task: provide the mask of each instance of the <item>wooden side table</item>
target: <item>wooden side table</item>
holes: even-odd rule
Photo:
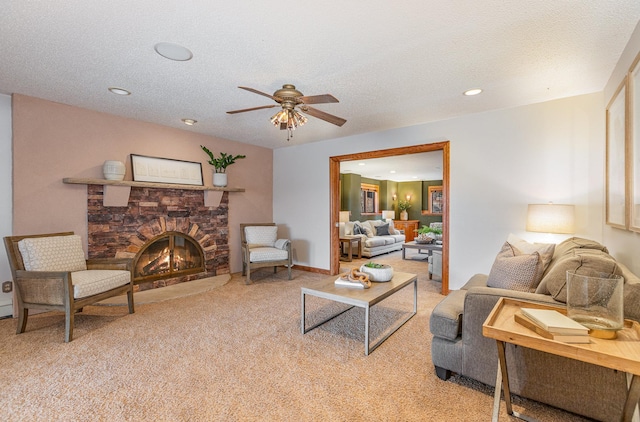
[[[591,342],[587,344],[576,344],[564,343],[544,338],[533,331],[516,322],[514,316],[523,307],[545,309],[553,309],[563,312],[563,310],[537,303],[516,300],[503,297],[497,303],[483,325],[483,336],[496,339],[499,359],[494,398],[494,405],[492,421],[497,421],[499,415],[501,383],[508,414],[524,420],[530,420],[512,410],[510,394],[508,372],[505,353],[505,343],[517,345],[576,360],[609,368],[627,373],[629,387],[621,421],[632,421],[634,412],[640,399],[640,324],[634,321],[626,320],[624,329],[618,332],[618,339],[608,340],[590,337]]]
[[[341,260],[351,262],[353,258],[352,254],[353,252],[353,244],[356,243],[358,252],[357,257],[360,258],[362,257],[362,244],[361,239],[358,235],[354,237],[345,237],[339,238],[340,244],[341,256]],[[345,254],[343,252],[345,245],[347,249],[346,257],[344,257]]]
[[[398,230],[404,230],[405,238],[405,242],[410,242],[414,240],[416,235],[416,231],[418,230],[419,226],[419,220],[393,220],[394,228]]]

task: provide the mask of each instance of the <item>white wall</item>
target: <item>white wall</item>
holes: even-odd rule
[[[464,116],[449,120],[274,150],[274,221],[288,226],[295,250],[294,259],[297,264],[324,269],[330,269],[329,156],[450,140],[451,144],[450,205],[450,289],[460,288],[474,273],[489,271],[496,254],[509,233],[514,233],[533,241],[539,240],[539,235],[524,232],[527,204],[548,202],[577,204],[577,235],[602,241],[604,149],[604,121],[602,92],[516,108]]]
[[[640,274],[640,260],[637,259],[638,251],[640,251],[640,233],[613,228],[607,225],[603,225],[604,241],[613,256],[621,260],[636,274]],[[640,54],[640,22],[631,37],[623,53],[604,90],[603,103],[601,106],[601,113],[604,115],[607,105],[623,79],[638,54]]]
[[[12,234],[12,150],[11,97],[9,96],[0,94],[0,238]],[[12,280],[7,257],[4,246],[0,246],[0,282]],[[12,315],[12,293],[6,294],[0,292],[0,316]]]

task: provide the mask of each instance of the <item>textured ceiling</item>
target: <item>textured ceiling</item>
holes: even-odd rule
[[[234,2],[214,0],[175,1],[71,0],[56,2],[22,0],[2,2],[0,17],[0,93],[18,93],[261,146],[275,148],[445,119],[460,115],[544,101],[602,90],[640,18],[640,0],[548,0],[526,1],[509,0],[455,1],[429,0],[381,1],[254,1]],[[305,126],[295,131],[291,141],[268,121],[276,108],[231,115],[224,111],[271,104],[270,99],[236,88],[240,85],[271,93],[290,82],[306,95],[331,93],[341,101],[336,104],[322,104],[315,107],[348,120],[341,128],[312,117]],[[156,54],[153,46],[160,42],[178,43],[190,49],[195,57],[189,62],[170,61]],[[112,85],[130,90],[131,96],[115,96],[106,89]],[[475,86],[485,89],[480,96],[464,97],[462,92]],[[181,123],[182,118],[195,118],[199,124],[189,128]]]

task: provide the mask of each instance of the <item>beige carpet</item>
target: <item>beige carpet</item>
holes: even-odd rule
[[[300,334],[300,285],[325,276],[294,270],[294,280],[288,281],[284,269],[274,276],[268,268],[253,273],[254,284],[246,286],[238,273],[227,284],[202,293],[138,306],[132,316],[121,306],[90,306],[76,316],[75,341],[64,344],[64,323],[62,313],[39,314],[29,319],[26,334],[15,335],[15,320],[0,320],[0,355],[3,365],[0,375],[0,421],[468,421],[490,420],[493,389],[457,375],[445,383],[436,377],[430,358],[429,314],[441,298],[440,283],[427,280],[425,262],[399,260],[398,253],[375,260],[391,262],[396,269],[419,273],[419,312],[369,356],[364,356],[363,310],[354,309],[304,335]],[[372,337],[379,337],[412,306],[412,289],[405,289],[372,308]],[[515,408],[543,421],[581,421],[585,419],[532,401],[515,398]],[[307,305],[313,319],[342,307],[311,297]],[[509,420],[502,405],[501,420]],[[358,263],[343,263],[346,270]]]
[[[231,276],[227,274],[192,281],[155,289],[146,290],[134,293],[134,305],[138,305],[159,302],[203,293],[208,291],[225,285],[231,280]],[[98,305],[111,306],[123,306],[128,305],[127,296],[122,295],[107,299],[98,303]]]

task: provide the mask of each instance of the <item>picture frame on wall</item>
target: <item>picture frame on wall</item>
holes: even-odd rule
[[[428,214],[433,215],[442,215],[443,213],[444,200],[443,195],[443,186],[428,186]]]
[[[194,185],[203,186],[202,164],[198,162],[194,162],[132,154],[131,158],[133,181],[175,184]]]
[[[630,123],[628,126],[629,131],[628,135],[629,139],[628,157],[629,187],[628,185],[629,199],[629,229],[633,231],[640,232],[640,55],[637,56],[630,70],[628,78],[629,100],[630,105],[629,114],[629,119]]]
[[[606,109],[606,206],[606,224],[615,227],[624,229],[628,228],[627,217],[626,194],[626,147],[627,127],[626,110],[627,88],[627,76],[615,92]]]

